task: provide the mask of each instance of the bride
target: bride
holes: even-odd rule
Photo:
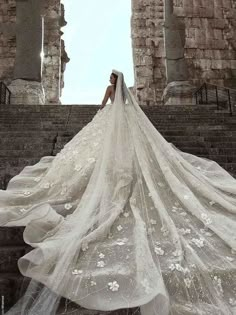
[[[126,86],[122,73],[113,70],[110,79],[112,85],[108,87],[101,108],[91,122],[80,131],[63,149],[56,157],[43,157],[37,165],[27,167],[17,176],[11,180],[6,191],[0,191],[0,225],[5,226],[26,226],[23,239],[34,248],[17,262],[22,275],[33,279],[25,295],[7,314],[51,315],[59,313],[59,303],[61,296],[85,308],[106,311],[141,306],[141,313],[147,315],[236,315],[236,180],[214,162],[179,151],[162,137],[147,118]],[[78,314],[68,310],[63,314]],[[105,105],[110,97],[112,104]]]

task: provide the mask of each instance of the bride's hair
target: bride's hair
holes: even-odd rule
[[[116,87],[117,83],[118,75],[113,72],[112,71],[111,75],[114,76],[115,80],[114,88],[116,92]]]

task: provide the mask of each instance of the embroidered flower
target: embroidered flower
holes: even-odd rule
[[[109,282],[108,285],[110,290],[114,292],[119,290],[119,283],[118,285],[117,281],[112,281],[114,282]]]
[[[163,251],[161,247],[155,247],[155,249],[154,250],[157,255],[163,256],[164,254],[164,249]]]
[[[78,275],[83,273],[83,270],[75,269],[72,271],[73,276],[74,275]]]
[[[226,256],[226,259],[231,262],[235,261],[234,260],[234,258],[232,257]]]
[[[184,282],[187,288],[190,288],[191,284],[191,279],[187,278],[186,279],[185,277]]]
[[[116,244],[120,246],[124,245],[127,241],[129,239],[125,238],[123,239],[117,239]]]
[[[96,282],[94,281],[90,281],[90,285],[92,286],[96,286]]]
[[[191,229],[188,229],[182,228],[178,230],[180,231],[179,232],[183,235],[191,234]]]
[[[173,213],[176,213],[178,209],[177,207],[173,206],[171,210]]]
[[[206,236],[212,237],[213,235],[213,233],[206,229],[200,229],[200,232]]]
[[[151,288],[148,280],[146,279],[145,279],[141,281],[142,286],[145,288],[145,291],[147,294],[151,292]]]
[[[60,194],[63,195],[65,195],[67,191],[67,187],[63,187]]]
[[[216,202],[215,201],[211,201],[208,203],[212,206],[216,204]]]
[[[73,206],[69,203],[65,204],[64,206],[66,210],[70,210],[72,207]]]
[[[177,250],[173,252],[173,256],[176,257],[178,257],[182,255],[182,251],[181,250]]]
[[[158,186],[161,187],[165,187],[165,184],[161,182],[158,182]]]
[[[30,191],[26,191],[25,190],[24,195],[27,196],[31,195],[31,192]]]
[[[205,225],[209,225],[213,222],[212,221],[208,216],[207,214],[203,213],[202,212],[201,217]]]
[[[99,256],[99,258],[103,259],[105,256],[103,253],[100,253]]]
[[[86,251],[88,248],[88,244],[86,243],[82,243],[82,251]]]
[[[175,270],[175,264],[171,264],[169,267],[170,270],[173,271]]]
[[[74,170],[76,171],[80,171],[82,167],[80,166],[82,165],[75,165]]]
[[[183,268],[180,264],[171,264],[169,267],[170,270],[172,271],[176,270],[180,272],[183,272],[185,274],[191,271],[187,268]]]
[[[125,218],[129,217],[130,214],[128,212],[125,212],[123,213],[124,217],[127,217]]]
[[[190,196],[188,195],[184,195],[183,199],[184,198],[186,200],[190,199]]]
[[[221,279],[216,276],[214,276],[213,281],[213,282],[215,286],[221,294],[222,293],[223,293],[222,283]]]
[[[35,183],[36,182],[39,182],[41,179],[41,177],[38,177],[34,178]]]
[[[204,247],[204,239],[202,238],[198,239],[194,238],[192,238],[191,242],[192,240],[192,244],[193,242],[197,247],[201,248]]]
[[[155,225],[157,224],[157,221],[153,219],[151,219],[150,222],[150,224]]]
[[[43,188],[47,189],[50,188],[50,183],[45,183],[44,185],[43,183]]]
[[[183,271],[183,267],[179,264],[175,264],[175,266],[176,270],[182,272]]]
[[[123,228],[120,224],[118,227],[117,225],[117,230],[119,231],[123,230]]]
[[[98,261],[97,263],[97,267],[102,268],[105,266],[105,262],[103,261]]]
[[[236,306],[236,299],[234,298],[230,298],[229,300],[229,304],[232,306]]]
[[[169,230],[164,226],[162,226],[161,231],[163,234],[163,236],[168,236],[169,234]]]
[[[19,212],[23,213],[27,212],[27,209],[23,208],[19,210],[21,211]]]
[[[187,213],[185,212],[181,212],[180,215],[183,216],[187,216]]]

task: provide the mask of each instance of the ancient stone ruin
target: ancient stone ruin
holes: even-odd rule
[[[189,101],[188,96],[192,91],[192,87],[198,87],[205,81],[219,86],[236,87],[236,4],[235,0],[132,0],[132,33],[135,80],[135,87],[138,98],[142,104],[151,105],[162,101],[167,104],[171,94],[176,94],[181,100],[183,95]]]
[[[191,104],[193,100],[193,92],[204,82],[232,88],[236,86],[236,0],[130,0],[132,7],[131,29],[133,49],[135,80],[134,92],[142,105],[167,104]],[[58,104],[63,84],[63,73],[68,59],[61,36],[61,27],[65,25],[64,14],[64,8],[60,0],[3,0],[0,4],[0,81],[4,81],[13,93],[12,104]]]
[[[61,39],[62,33],[60,28],[66,24],[64,17],[64,8],[60,0],[9,0],[0,2],[0,80],[7,84],[12,92],[12,98],[11,103],[16,104],[60,104],[59,100],[64,83],[63,78],[63,73],[65,69],[65,65],[69,60],[65,51],[63,39]]]

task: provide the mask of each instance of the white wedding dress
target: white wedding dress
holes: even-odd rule
[[[89,309],[110,310],[140,306],[143,315],[236,315],[236,180],[214,162],[179,151],[162,137],[147,118],[125,85],[122,73],[116,72],[118,76],[116,92],[114,103],[97,112],[93,120],[72,139],[56,157],[43,157],[37,165],[27,167],[17,176],[11,180],[6,191],[0,191],[0,226],[25,226],[24,241],[35,248],[19,260],[19,267],[22,274],[33,279],[27,293],[7,314],[51,315],[55,314],[61,296]]]

